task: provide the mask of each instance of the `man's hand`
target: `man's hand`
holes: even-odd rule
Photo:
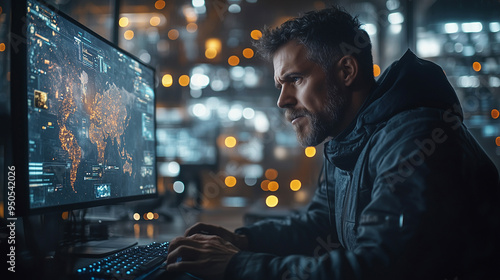
[[[194,234],[216,235],[229,242],[241,250],[248,250],[248,238],[244,235],[239,235],[232,232],[222,227],[203,223],[198,223],[187,229],[184,236],[188,237]]]
[[[214,280],[223,279],[226,268],[230,260],[239,250],[239,249],[229,242],[216,235],[193,234],[187,237],[179,237],[173,240],[169,246],[169,251],[166,263],[166,267],[167,271],[177,271],[188,272],[207,280]]]

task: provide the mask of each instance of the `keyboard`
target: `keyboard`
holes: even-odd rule
[[[159,243],[154,242],[147,245],[137,246],[124,250],[101,259],[91,264],[76,270],[76,274],[78,278],[83,280],[92,279],[120,279],[127,280],[131,279],[138,280],[143,279],[161,266],[166,259],[168,251],[169,242]]]

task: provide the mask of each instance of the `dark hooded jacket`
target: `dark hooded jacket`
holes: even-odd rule
[[[409,50],[400,60],[391,65],[380,78],[350,126],[338,136],[324,145],[324,167],[323,178],[306,212],[283,220],[266,220],[235,231],[248,236],[250,250],[237,253],[231,260],[225,272],[225,279],[442,279],[500,279],[499,220],[499,179],[497,169],[464,125],[460,103],[442,69],[433,63],[418,58]]]

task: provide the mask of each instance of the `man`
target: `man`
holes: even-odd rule
[[[499,180],[496,168],[462,123],[463,118],[459,101],[440,67],[430,62],[419,59],[409,51],[375,82],[373,77],[371,47],[367,34],[361,29],[358,20],[336,7],[306,14],[271,30],[266,30],[258,45],[261,52],[273,62],[275,83],[280,92],[277,105],[286,110],[286,117],[292,124],[302,146],[317,145],[325,141],[323,179],[305,213],[280,221],[264,221],[232,232],[216,226],[198,224],[187,230],[185,237],[173,239],[167,261],[167,271],[186,271],[206,279],[500,279],[499,224]]]

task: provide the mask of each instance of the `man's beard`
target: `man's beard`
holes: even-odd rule
[[[329,82],[327,95],[326,106],[323,111],[317,113],[313,113],[305,109],[294,110],[290,108],[285,112],[288,120],[294,119],[297,116],[303,116],[309,119],[311,126],[308,133],[303,130],[299,132],[299,128],[296,128],[298,142],[304,147],[315,146],[321,143],[329,136],[333,135],[340,120],[340,119],[344,114],[346,102],[345,96],[340,92],[336,86]]]

